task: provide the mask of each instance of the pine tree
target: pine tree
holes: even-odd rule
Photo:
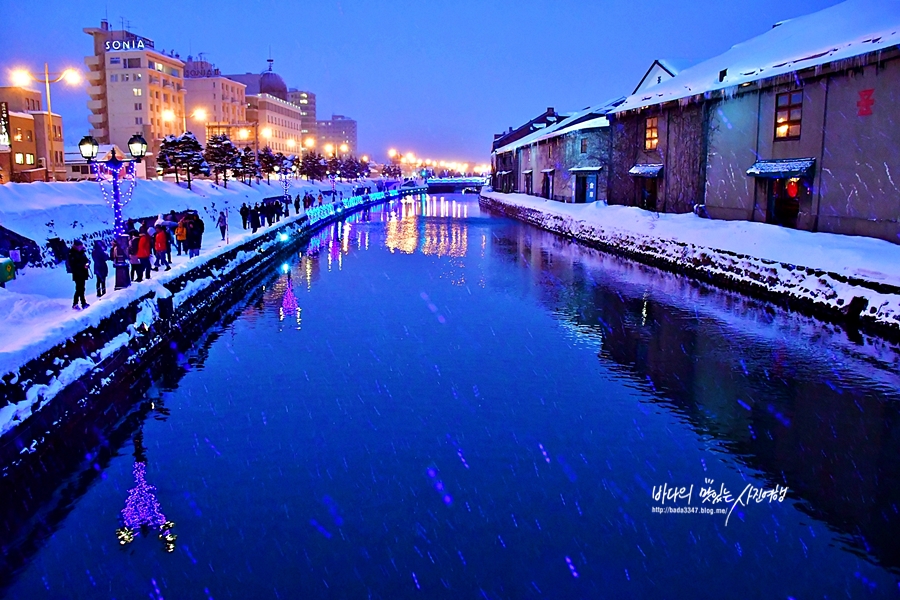
[[[346,179],[356,179],[359,177],[360,167],[359,162],[355,157],[349,156],[341,160],[341,165],[340,169],[342,177]]]
[[[342,161],[338,158],[333,156],[327,161],[326,174],[330,176],[334,176],[339,178],[342,177],[341,169],[342,165]]]
[[[160,149],[157,158],[157,165],[162,173],[174,173],[176,178],[176,183],[179,183],[179,172],[178,174],[179,164],[177,158],[179,151],[178,144],[178,140],[175,136],[169,135],[164,138],[160,145]]]
[[[319,156],[311,152],[302,157],[299,167],[299,174],[307,178],[308,181],[319,179]]]
[[[219,174],[222,174],[224,185],[227,189],[228,172],[237,170],[240,153],[234,145],[226,135],[212,135],[208,141],[204,156],[211,169],[214,174],[216,183],[218,184]]]
[[[248,145],[240,155],[239,168],[242,179],[246,179],[246,183],[251,183],[253,178],[257,177],[259,172],[256,155]]]
[[[269,177],[274,171],[275,164],[281,164],[276,162],[276,156],[268,145],[258,152],[258,163],[261,174],[265,174],[267,183],[269,182]]]
[[[191,189],[191,175],[209,175],[210,171],[209,165],[204,159],[202,146],[192,133],[186,132],[177,139],[177,145],[178,151],[177,158],[178,166],[184,168],[187,174],[187,179],[188,189]]]

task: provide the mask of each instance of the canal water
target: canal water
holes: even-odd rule
[[[896,346],[583,247],[527,225],[481,212],[474,196],[421,197],[361,213],[330,227],[274,265],[270,276],[204,337],[157,365],[123,399],[139,408],[129,419],[97,434],[103,442],[79,452],[50,450],[30,469],[42,482],[29,489],[27,475],[2,491],[4,569],[0,571],[0,596],[11,598],[224,599],[273,598],[891,598],[900,595],[900,379]]]

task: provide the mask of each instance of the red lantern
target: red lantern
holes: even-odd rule
[[[792,179],[787,182],[786,186],[786,190],[789,197],[793,199],[797,197],[799,190],[799,184],[797,180]]]

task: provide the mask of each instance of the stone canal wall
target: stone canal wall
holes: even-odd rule
[[[851,328],[862,328],[892,339],[900,339],[900,286],[873,279],[802,265],[808,257],[798,245],[795,264],[680,240],[673,236],[654,234],[652,224],[648,229],[637,225],[630,228],[611,214],[605,223],[602,209],[626,207],[599,207],[599,216],[586,211],[583,219],[572,208],[584,209],[586,205],[566,205],[528,196],[482,191],[480,202],[482,208],[523,221],[590,246],[670,271],[686,275],[722,288],[734,290],[808,313],[827,321],[840,322]],[[781,228],[760,224],[750,224],[770,228],[777,234]],[[693,215],[677,215],[683,217],[711,223]],[[838,244],[848,236],[833,236]],[[759,250],[767,250],[764,241]]]
[[[247,290],[271,274],[271,266],[275,259],[329,224],[357,211],[404,196],[424,193],[424,188],[410,188],[348,198],[341,202],[311,209],[304,215],[287,219],[239,245],[224,247],[218,252],[201,256],[205,260],[163,283],[154,279],[150,285],[133,286],[120,296],[121,306],[64,341],[5,375],[0,379],[0,455],[7,457],[32,451],[40,445],[42,435],[65,424],[75,414],[96,410],[89,403],[106,387],[146,369],[160,352],[166,350],[176,336],[181,337],[191,331],[201,333]]]

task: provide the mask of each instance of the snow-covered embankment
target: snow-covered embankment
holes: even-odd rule
[[[760,223],[703,219],[692,214],[656,214],[633,207],[609,206],[602,203],[582,204],[564,204],[522,194],[505,194],[483,190],[480,203],[487,208],[590,245],[726,287],[770,299],[783,301],[833,319],[858,321],[878,331],[895,335],[900,334],[900,246],[877,239],[793,230]]]

